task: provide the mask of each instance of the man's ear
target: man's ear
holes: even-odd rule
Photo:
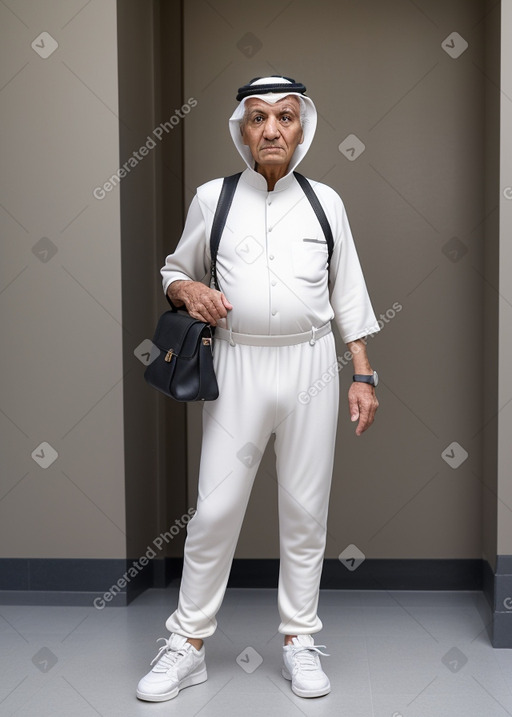
[[[302,144],[304,140],[304,132],[302,131],[301,137],[299,141],[299,144]]]

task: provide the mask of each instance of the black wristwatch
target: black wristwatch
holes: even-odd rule
[[[373,370],[373,374],[365,375],[367,374],[357,374],[353,375],[353,382],[362,382],[367,383],[375,387],[378,385],[379,380],[377,372]]]

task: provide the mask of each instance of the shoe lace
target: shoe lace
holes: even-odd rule
[[[156,641],[164,640],[164,644],[160,648],[157,654],[150,664],[152,666],[156,664],[158,671],[166,671],[175,665],[179,658],[185,656],[186,653],[184,649],[176,650],[172,650],[169,645],[169,641],[165,638],[160,638]]]
[[[313,671],[318,669],[320,667],[319,662],[319,655],[326,656],[331,656],[327,653],[323,652],[318,648],[326,648],[325,644],[316,646],[307,646],[293,647],[293,656],[297,658],[295,662],[297,669]]]

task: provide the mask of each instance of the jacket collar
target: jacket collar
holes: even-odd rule
[[[241,179],[252,187],[260,191],[269,192],[267,182],[264,176],[253,169],[247,168],[242,174]],[[273,191],[278,192],[287,189],[296,182],[292,169],[286,175],[277,181]]]

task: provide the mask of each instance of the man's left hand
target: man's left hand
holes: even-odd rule
[[[349,409],[352,422],[359,421],[355,432],[358,437],[370,427],[374,420],[376,411],[379,405],[378,401],[376,397],[374,387],[369,384],[361,382],[353,382],[349,390],[348,396],[349,402]]]

